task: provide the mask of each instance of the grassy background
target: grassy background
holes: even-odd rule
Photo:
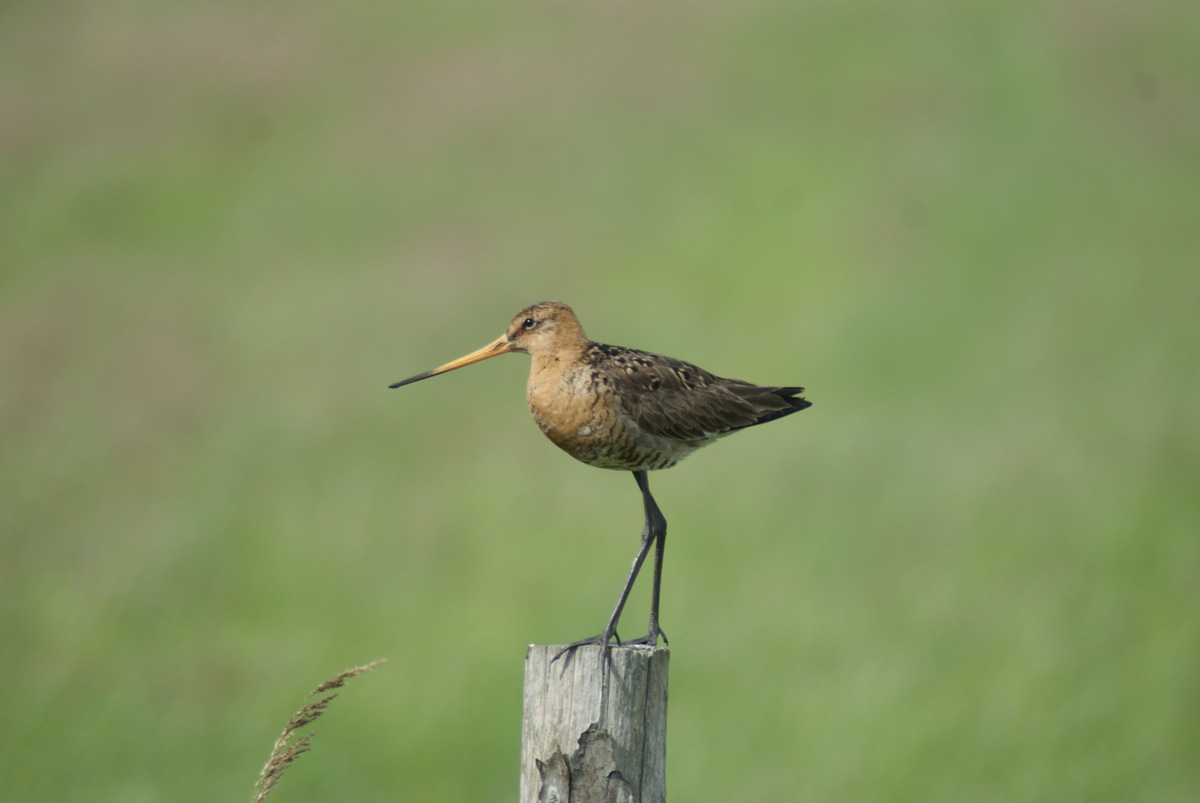
[[[651,481],[673,532],[664,582],[664,623],[673,645],[668,785],[674,800],[1185,801],[1200,795],[1200,406],[1200,145],[1200,6],[1176,0],[1146,3],[633,3],[47,3],[0,8],[0,711],[0,784],[6,800],[244,800],[277,732],[311,686],[345,667],[387,655],[388,665],[351,683],[273,800],[503,801],[516,797],[523,646],[577,639],[602,625],[637,542],[642,510],[631,478],[573,463],[538,434],[523,405],[524,358],[511,356],[393,393],[385,385],[486,343],[521,306],[548,297],[572,302],[593,337],[691,359],[720,374],[808,386],[813,410],[721,444]],[[647,602],[640,594],[629,611],[634,631]]]

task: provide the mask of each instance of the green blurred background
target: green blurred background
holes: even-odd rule
[[[526,304],[548,298],[571,302],[594,338],[690,359],[721,375],[808,386],[812,410],[730,440],[651,480],[672,529],[664,582],[664,626],[673,641],[667,784],[674,801],[1191,801],[1200,796],[1200,336],[1200,6],[1191,2],[850,2],[115,3],[11,2],[0,9],[0,711],[0,788],[6,801],[244,800],[281,726],[318,680],[381,655],[390,663],[350,684],[272,800],[506,801],[516,799],[524,645],[563,642],[600,629],[637,543],[642,511],[632,479],[570,461],[539,434],[524,406],[525,357],[507,357],[393,393],[385,385],[485,344]],[[640,589],[626,628],[638,631],[648,601]]]

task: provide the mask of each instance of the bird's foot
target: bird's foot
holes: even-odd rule
[[[665,645],[670,643],[665,633],[656,623],[652,623],[646,635],[621,643],[623,645],[631,645],[656,646],[660,636]]]
[[[635,646],[657,646],[660,636],[664,644],[670,644],[666,634],[657,624],[653,624],[645,635],[628,641],[621,641],[615,630],[611,634],[603,633],[567,645],[557,653],[551,661],[551,665],[567,654],[568,663],[575,650],[584,646],[602,646],[604,653],[605,664],[609,661],[612,647]]]
[[[611,648],[615,639],[615,646],[621,646],[622,644],[615,630],[607,630],[594,636],[577,641],[567,645],[555,655],[550,664],[556,663],[564,655],[568,656],[567,660],[568,664],[575,650],[584,646],[594,645],[602,647],[606,664]]]

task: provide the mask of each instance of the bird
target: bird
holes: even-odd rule
[[[661,581],[667,522],[649,489],[648,472],[671,468],[691,453],[737,431],[779,419],[812,406],[799,386],[764,386],[718,376],[691,363],[636,349],[590,341],[572,308],[564,303],[544,300],[517,312],[502,335],[483,347],[440,366],[391,384],[392,390],[510,352],[524,352],[532,358],[526,391],[528,405],[535,423],[552,442],[574,458],[594,467],[632,472],[642,496],[644,519],[641,542],[612,614],[599,634],[566,645],[553,660],[584,645],[600,645],[607,654],[613,645],[657,645],[660,637],[667,642],[659,621]],[[652,546],[655,551],[649,622],[644,636],[621,642],[616,629],[632,588]]]

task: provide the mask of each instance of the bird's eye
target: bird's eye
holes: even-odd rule
[[[535,326],[535,322],[533,318],[527,318],[522,322],[522,327],[527,330],[531,329]]]

